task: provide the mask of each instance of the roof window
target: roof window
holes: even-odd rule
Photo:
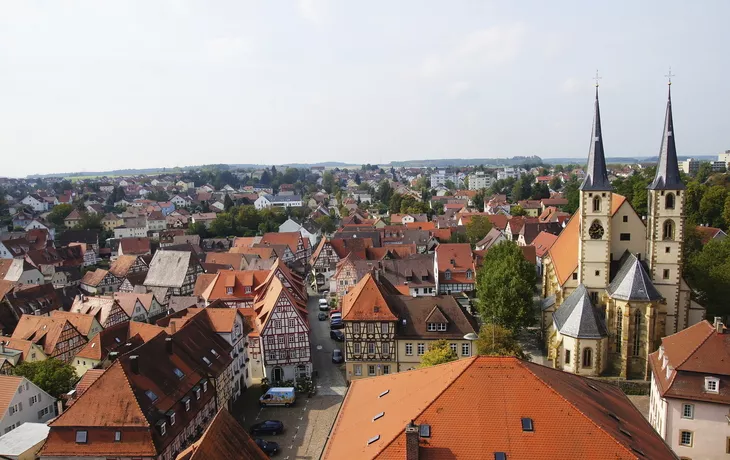
[[[178,379],[182,379],[184,377],[184,373],[179,369],[178,368],[174,368],[173,371],[178,378]]]
[[[494,455],[494,460],[507,460],[507,454],[504,452],[495,452]]]
[[[114,441],[117,442],[121,442],[121,431],[116,431]]]
[[[212,354],[216,357],[219,357],[219,354],[216,350],[212,349],[210,350]]]
[[[715,377],[705,377],[705,389],[707,392],[714,393],[719,393],[719,379]]]
[[[75,439],[76,443],[83,443],[83,444],[87,443],[88,435],[87,437],[88,434],[86,430],[80,430],[76,432],[76,437]]]
[[[146,396],[151,400],[149,401],[155,402],[158,398],[156,394],[151,390],[146,390],[145,392]]]
[[[367,445],[369,445],[376,442],[380,439],[380,435],[375,435],[375,436],[369,439],[368,438]]]
[[[373,422],[383,417],[385,413],[384,412],[380,412],[374,416],[372,420]]]
[[[625,429],[624,428],[620,428],[619,431],[623,434],[630,438],[632,437],[631,433]]]
[[[428,424],[423,424],[419,425],[419,436],[423,438],[430,438],[431,436],[431,426]]]
[[[203,356],[202,359],[207,366],[211,366],[212,363],[207,357]]]
[[[534,431],[533,420],[530,418],[523,417],[522,419],[521,417],[521,422],[522,430],[526,432],[532,432]]]
[[[380,393],[378,397],[381,398],[388,394],[389,392],[389,390],[385,390],[384,392]]]

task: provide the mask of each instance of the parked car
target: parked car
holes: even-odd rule
[[[330,320],[330,326],[331,330],[336,329],[340,329],[344,328],[344,324],[342,320],[340,319]]]
[[[284,426],[282,422],[277,420],[266,420],[253,425],[250,430],[251,434],[256,435],[276,435],[284,431]]]
[[[262,451],[270,456],[278,452],[279,450],[279,443],[272,441],[267,441],[260,438],[255,438],[255,442]]]
[[[334,349],[332,355],[332,362],[336,364],[341,364],[344,360],[343,356],[342,351],[338,349]]]
[[[333,320],[342,320],[342,314],[340,313],[333,313],[335,314],[330,314],[330,319]]]
[[[283,406],[288,407],[294,404],[296,400],[295,387],[272,387],[267,390],[267,392],[259,398],[259,403],[261,407],[270,406]]]
[[[332,340],[343,342],[345,338],[343,332],[339,330],[331,330],[330,332],[330,336]]]
[[[329,306],[327,303],[320,303],[319,306],[319,310],[323,312],[324,312],[328,311],[330,307]]]
[[[319,312],[318,316],[318,320],[321,321],[326,321],[328,318],[328,316],[326,312]]]
[[[337,315],[339,315],[341,318],[341,309],[333,309],[331,310],[330,311],[330,317]]]

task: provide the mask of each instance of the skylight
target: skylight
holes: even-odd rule
[[[367,445],[369,445],[373,443],[378,441],[380,439],[380,435],[377,435],[371,438],[367,441]]]
[[[156,394],[151,390],[146,390],[145,393],[148,398],[153,402],[155,402],[158,398]]]
[[[219,355],[219,354],[216,350],[212,349],[210,350],[212,354],[216,357],[220,356]]]
[[[174,368],[173,371],[178,378],[181,379],[184,377],[184,373],[179,369],[178,368]]]
[[[117,343],[121,343],[121,342],[120,338],[116,337],[115,336],[115,340]]]
[[[373,422],[383,417],[385,413],[384,412],[380,412],[374,416],[372,420]]]
[[[206,357],[204,357],[206,356],[202,357],[202,359],[208,367],[209,366],[212,364],[210,360]]]
[[[380,394],[379,397],[380,398],[381,398],[389,393],[389,390],[386,390]]]
[[[494,455],[494,459],[497,460],[507,460],[507,456],[505,452],[495,452]]]
[[[530,432],[534,431],[533,421],[531,418],[523,417],[525,418],[521,418],[521,420],[522,430],[526,432]]]

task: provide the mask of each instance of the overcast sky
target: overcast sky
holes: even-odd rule
[[[264,163],[339,161],[357,164],[428,158],[508,157],[518,155],[583,158],[589,149],[594,73],[599,68],[604,140],[608,156],[648,156],[658,153],[665,107],[667,67],[672,66],[676,138],[680,155],[715,154],[730,147],[729,44],[730,1],[541,1],[377,0],[155,1],[64,1],[0,0],[0,176],[221,163]]]

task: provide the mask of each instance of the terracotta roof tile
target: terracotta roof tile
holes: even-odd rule
[[[142,255],[150,253],[151,249],[150,244],[150,239],[145,237],[144,238],[138,237],[130,237],[128,238],[121,238],[120,243],[120,250],[126,255]]]
[[[94,323],[94,316],[89,314],[84,314],[76,312],[67,312],[60,310],[51,311],[50,317],[69,321],[82,335],[87,337]]]
[[[394,321],[398,319],[393,312],[387,302],[385,296],[388,294],[383,287],[381,283],[376,281],[372,273],[368,273],[345,295],[342,301],[343,311],[343,320],[347,321],[351,320]]]
[[[0,413],[4,417],[10,404],[15,396],[19,386],[23,380],[23,377],[4,375],[0,375]]]
[[[226,409],[220,409],[201,437],[177,456],[176,460],[198,460],[221,459],[257,460],[268,460],[268,456],[264,454],[254,441]]]

